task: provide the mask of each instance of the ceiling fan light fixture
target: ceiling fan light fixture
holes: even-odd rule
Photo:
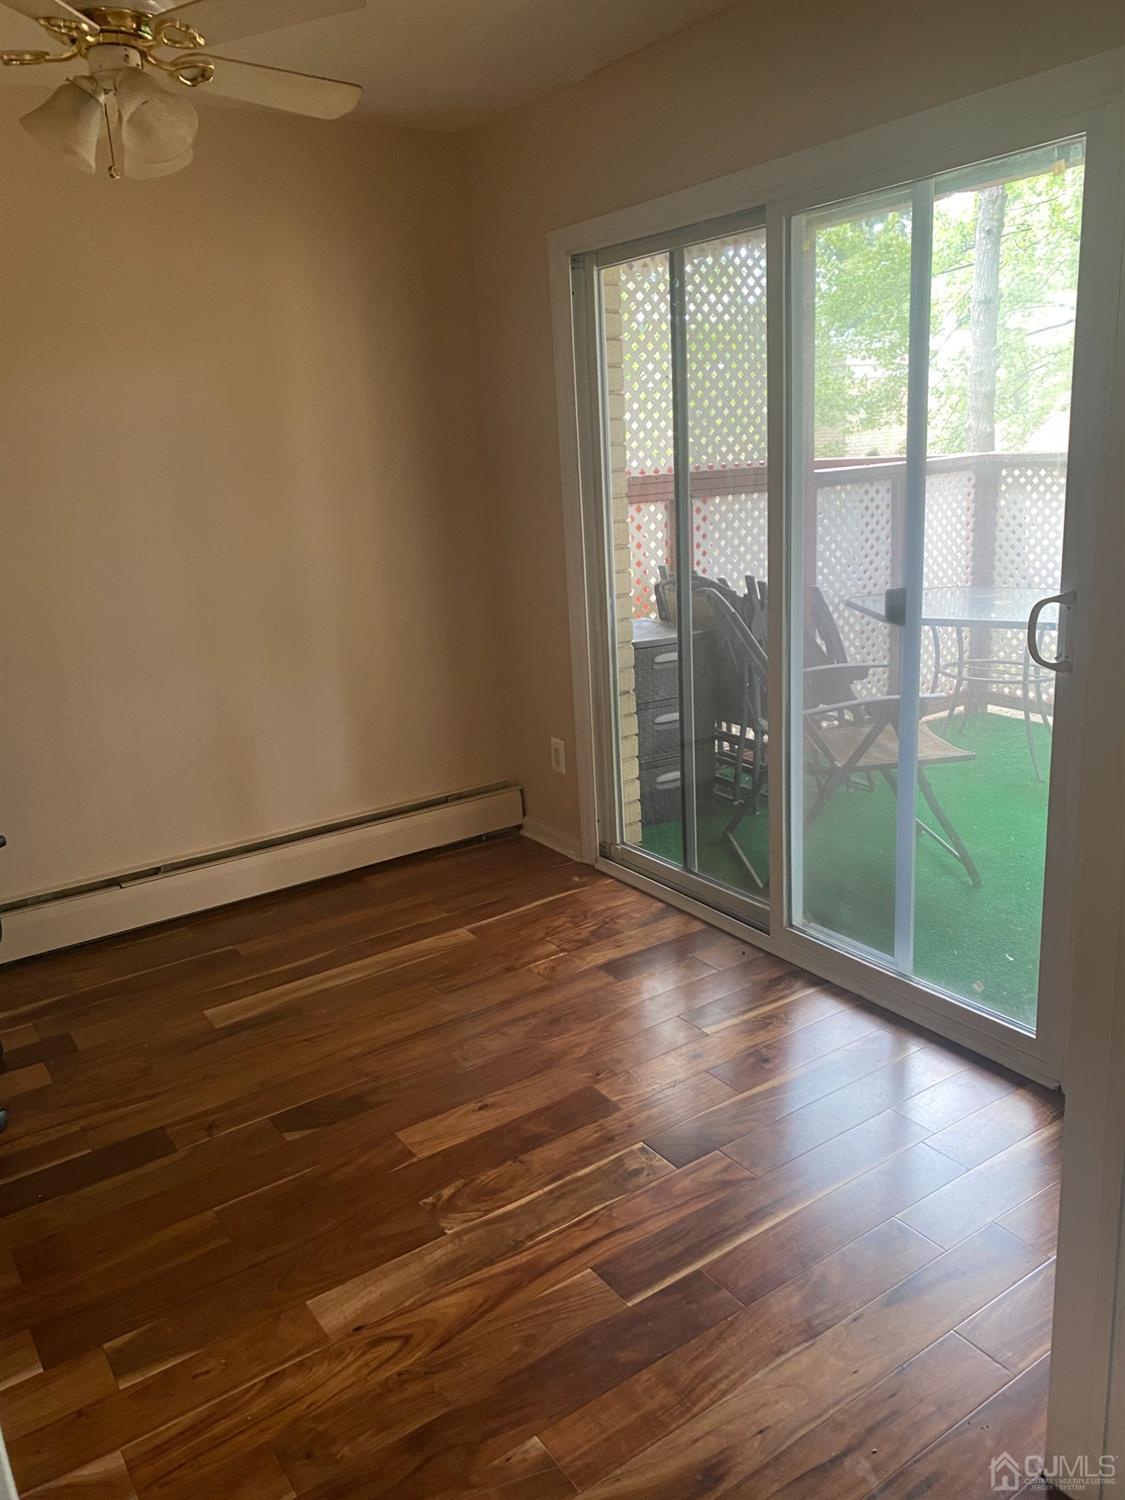
[[[91,78],[79,78],[65,82],[51,94],[45,102],[21,118],[22,126],[38,143],[62,156],[69,164],[80,170],[91,174],[95,172],[97,149],[104,122],[101,91]]]
[[[127,69],[117,76],[115,91],[120,120],[121,141],[127,176],[165,175],[164,171],[142,173],[132,169],[137,165],[164,167],[169,173],[187,165],[198,129],[198,117],[194,108],[188,101],[173,94],[151,77],[139,70]]]
[[[196,111],[184,96],[228,98],[314,119],[336,120],[356,107],[362,91],[359,85],[213,53],[210,46],[363,8],[367,0],[116,0],[53,0],[42,15],[40,0],[0,0],[0,17],[8,6],[38,22],[56,44],[55,50],[0,49],[0,79],[15,69],[36,82],[39,67],[84,65],[88,71],[69,80],[22,120],[29,134],[79,170],[95,173],[99,155],[108,160],[108,177],[152,178],[179,172],[191,162],[198,125]]]

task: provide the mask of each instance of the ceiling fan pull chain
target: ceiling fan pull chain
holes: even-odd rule
[[[102,98],[102,105],[106,128],[106,132],[109,149],[110,160],[108,168],[108,175],[113,181],[121,180],[121,173],[117,168],[114,134],[110,119],[108,95]]]

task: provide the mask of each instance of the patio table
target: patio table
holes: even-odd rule
[[[961,629],[973,626],[1025,630],[1034,604],[1049,590],[987,585],[923,588],[921,599],[921,624],[932,629],[947,627]],[[889,623],[886,593],[852,597],[846,601],[847,607],[884,623]],[[1040,623],[1043,628],[1053,628],[1057,625],[1058,605],[1050,605],[1041,614]]]
[[[949,729],[966,684],[1007,686],[1018,680],[1022,689],[1022,706],[1030,758],[1038,780],[1043,780],[1031,730],[1033,691],[1036,711],[1048,733],[1052,727],[1042,691],[1042,674],[1038,666],[1034,667],[1025,642],[1019,663],[1009,658],[969,657],[965,650],[965,631],[974,629],[1026,631],[1033,608],[1045,593],[1043,589],[981,585],[922,588],[919,623],[931,633],[934,657],[930,692],[935,692],[942,676],[951,680],[950,704],[944,726]],[[846,599],[846,607],[880,622],[902,625],[892,605],[902,605],[902,590],[889,591]],[[940,629],[949,628],[956,630],[957,668],[942,668]],[[1042,629],[1058,629],[1058,605],[1053,603],[1043,608],[1038,623]],[[1012,668],[1019,670],[1019,679],[1013,675]]]

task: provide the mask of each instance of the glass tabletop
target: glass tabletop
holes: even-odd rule
[[[1034,606],[1047,590],[985,585],[923,588],[921,603],[921,623],[925,626],[992,626],[997,628],[1024,629]],[[877,620],[887,621],[885,594],[881,593],[849,598],[846,602],[848,607]],[[1043,629],[1057,626],[1058,605],[1050,604],[1041,612],[1039,623]]]

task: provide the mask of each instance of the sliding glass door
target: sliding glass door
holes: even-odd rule
[[[1089,212],[1116,179],[1114,126],[1094,114],[1069,116],[1070,130],[1010,132],[1003,157],[922,144],[928,175],[875,171],[834,192],[840,153],[811,154],[804,188],[762,208],[573,258],[587,498],[585,517],[596,706],[598,834],[603,859],[761,930],[779,954],[1041,1076],[1057,1077],[1076,791],[1075,723],[1089,690],[1071,670],[1078,581],[1091,572],[1109,342],[1090,303],[1113,295],[1110,212]]]
[[[1035,1031],[1057,656],[1065,654],[1070,600],[1038,603],[1060,593],[1085,146],[1077,137],[797,215],[790,220],[791,480],[789,773],[790,912],[794,927],[982,1012]]]
[[[764,225],[758,216],[696,240],[675,238],[632,255],[627,248],[597,257],[596,318],[603,446],[604,562],[610,596],[609,689],[613,709],[612,824],[604,841],[621,857],[696,891],[703,881],[725,907],[764,921],[769,877],[768,777],[763,696],[745,655],[755,644],[764,671],[768,583],[766,253]]]

